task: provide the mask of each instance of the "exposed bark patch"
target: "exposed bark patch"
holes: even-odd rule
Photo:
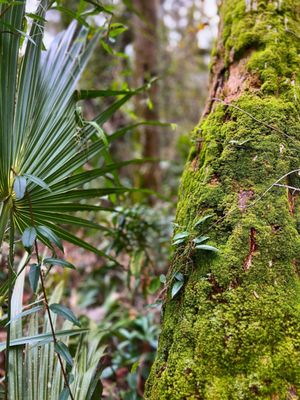
[[[210,294],[210,299],[213,299],[213,296],[224,292],[224,289],[221,287],[213,274],[210,274],[208,281],[210,282],[212,290]]]
[[[294,268],[295,273],[300,277],[300,270],[299,259],[293,259],[292,262],[292,264]]]
[[[238,287],[240,284],[240,282],[238,278],[235,278],[235,279],[231,281],[229,287],[230,289],[234,289]]]
[[[278,225],[273,224],[271,225],[272,233],[278,233],[276,232],[280,231],[281,227]]]
[[[252,264],[252,262],[253,256],[257,248],[256,241],[256,232],[255,228],[251,228],[250,230],[249,249],[249,253],[244,263],[244,271],[247,272],[250,268]]]
[[[289,211],[292,217],[293,216],[294,218],[295,212],[295,202],[297,195],[297,193],[288,189],[288,197]]]
[[[209,93],[207,101],[205,105],[202,117],[208,115],[212,110],[213,102],[214,104],[213,98],[217,97],[223,87],[225,79],[225,74],[227,69],[224,62],[225,56],[225,51],[223,43],[222,33],[223,27],[223,21],[221,18],[219,25],[219,32],[217,40],[217,47],[216,52],[217,56],[213,60],[212,68],[211,71],[209,89]]]
[[[254,193],[252,190],[240,190],[238,197],[238,205],[239,209],[243,212],[246,210],[247,206],[247,202],[253,197]]]
[[[203,145],[203,143],[204,139],[200,137],[197,140],[194,158],[191,161],[191,166],[194,172],[199,169],[200,165],[199,164],[199,156],[201,152]]]
[[[256,75],[250,74],[247,69],[247,65],[253,51],[252,49],[249,49],[246,55],[241,59],[231,64],[228,69],[228,78],[224,84],[223,91],[223,100],[230,103],[238,98],[247,88],[253,91],[260,89],[261,85],[260,78]]]
[[[219,183],[220,182],[219,177],[217,174],[214,174],[209,182],[210,185],[213,186],[217,186]]]
[[[208,100],[206,103],[203,113],[203,117],[209,114],[212,110],[213,103],[214,101],[213,99],[219,96],[222,90],[225,79],[225,75],[226,69],[224,65],[223,61],[219,60],[215,63],[213,70],[213,79],[211,84],[210,87],[209,93]]]
[[[292,386],[289,388],[288,395],[287,399],[290,400],[296,400],[300,398],[298,397],[296,388],[293,386]]]
[[[223,93],[225,97],[224,100],[230,102],[234,100],[240,96],[242,92],[247,76],[245,73],[245,66],[247,60],[243,59],[238,62],[233,63],[229,68],[229,75],[228,79],[224,85]]]
[[[226,102],[231,102],[238,99],[245,91],[247,89],[254,91],[260,90],[261,82],[258,75],[249,73],[247,66],[249,60],[254,50],[255,49],[248,49],[245,53],[242,58],[234,62],[235,52],[233,47],[230,53],[230,60],[231,64],[226,68],[222,59],[216,57],[212,70],[212,77],[208,99],[202,116],[208,115],[213,110],[214,98],[220,98]],[[219,54],[225,51],[224,50],[221,44],[219,47]]]

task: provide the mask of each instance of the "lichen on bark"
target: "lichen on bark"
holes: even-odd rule
[[[157,357],[148,380],[145,399],[152,400],[202,399],[207,400],[300,399],[300,280],[299,276],[300,238],[300,202],[296,191],[277,186],[266,192],[278,178],[299,167],[300,135],[300,105],[299,101],[300,63],[300,0],[251,0],[224,0],[220,12],[220,32],[213,54],[210,94],[202,120],[193,133],[194,145],[182,177],[176,221],[181,230],[191,231],[195,223],[202,215],[212,215],[202,228],[210,238],[210,243],[220,250],[218,256],[208,252],[195,252],[188,242],[176,249],[169,275],[170,288],[174,271],[181,271],[185,278],[185,285],[173,299],[169,292],[163,308],[163,321]],[[279,183],[300,188],[299,173],[292,173]]]

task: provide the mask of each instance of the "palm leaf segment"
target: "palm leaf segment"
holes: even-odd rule
[[[58,220],[87,227],[88,222],[83,219],[65,214],[70,211],[98,209],[96,206],[80,203],[81,199],[97,198],[112,193],[119,193],[125,190],[122,186],[96,189],[82,189],[84,184],[117,168],[121,164],[113,164],[90,171],[78,173],[79,168],[96,155],[107,150],[107,141],[98,137],[96,128],[101,125],[135,93],[126,93],[95,119],[94,123],[77,126],[75,91],[76,85],[98,39],[97,34],[89,41],[89,31],[85,26],[77,30],[76,23],[72,23],[66,31],[57,35],[48,51],[42,51],[43,27],[43,18],[48,5],[47,0],[42,0],[37,11],[38,18],[33,21],[29,39],[26,44],[25,54],[19,63],[20,34],[23,22],[26,1],[17,2],[14,6],[0,5],[0,52],[1,56],[0,71],[0,204],[2,204],[0,227],[0,244],[11,211],[15,223],[21,233],[27,227],[35,224],[48,226],[60,238],[100,254],[103,253],[56,224]],[[27,187],[21,188],[25,194],[16,193],[16,183]],[[108,137],[108,143],[118,136],[117,133]]]

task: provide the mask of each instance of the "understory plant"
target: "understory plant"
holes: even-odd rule
[[[27,258],[26,254],[21,261],[18,268],[19,274],[13,292],[11,302],[11,320],[6,323],[10,325],[11,333],[10,348],[10,360],[9,371],[10,375],[9,386],[9,399],[42,399],[61,400],[70,398],[70,394],[76,400],[90,400],[101,395],[102,387],[99,378],[102,369],[99,361],[104,354],[105,348],[99,345],[104,334],[97,329],[88,333],[86,329],[73,329],[74,323],[78,326],[79,322],[69,309],[64,316],[65,321],[63,322],[62,314],[57,313],[59,303],[63,294],[63,282],[59,283],[54,289],[49,300],[49,306],[51,310],[51,323],[56,331],[56,343],[54,343],[50,330],[50,322],[49,315],[43,313],[42,298],[38,297],[32,304],[24,306],[23,298],[26,272],[24,268]],[[60,352],[63,357],[63,367],[68,379],[69,387],[66,387],[59,360],[55,355],[56,350]],[[76,348],[73,359],[68,349],[71,335],[76,337]],[[27,324],[22,323],[27,318]],[[27,335],[23,336],[26,331]]]

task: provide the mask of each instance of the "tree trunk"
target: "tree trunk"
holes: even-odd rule
[[[300,398],[300,238],[300,204],[298,192],[286,187],[300,187],[299,172],[290,173],[299,168],[300,124],[299,82],[300,76],[300,0],[224,0],[220,10],[220,31],[213,59],[210,93],[203,119],[194,132],[195,145],[191,152],[182,178],[177,215],[177,232],[189,231],[188,239],[174,247],[174,255],[168,282],[168,294],[163,309],[163,323],[157,357],[148,381],[145,400],[207,399],[211,400],[260,399],[282,400]],[[208,244],[219,248],[219,253],[195,247],[194,237],[209,236]],[[172,299],[171,289],[181,278],[176,272],[183,273],[184,285]],[[197,223],[202,217],[209,216],[207,220]]]
[[[134,16],[133,23],[135,60],[134,73],[137,86],[141,86],[148,82],[153,78],[158,76],[158,16],[159,4],[158,0],[145,1],[143,0],[133,0],[133,5],[138,14]],[[142,119],[148,121],[159,119],[158,107],[158,84],[153,84],[149,92],[138,97],[136,111],[138,116]],[[160,156],[160,140],[158,127],[152,126],[145,126],[142,130],[143,135],[142,140],[143,156],[158,159]],[[158,161],[146,164],[143,176],[143,186],[156,190],[160,188],[161,173]],[[151,101],[151,106],[147,101],[148,94]]]

